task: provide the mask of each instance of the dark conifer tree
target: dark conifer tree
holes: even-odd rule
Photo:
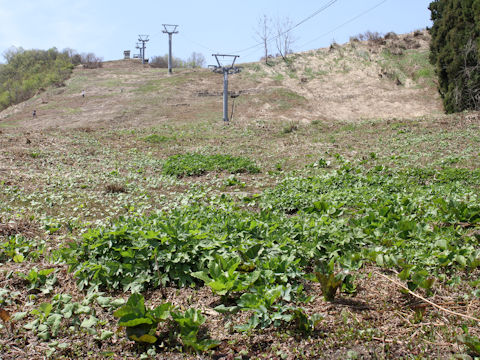
[[[430,31],[432,36],[431,49],[431,61],[436,67],[439,83],[439,90],[442,97],[446,112],[450,113],[466,110],[480,110],[480,0],[436,0],[430,3],[430,7],[433,26]]]

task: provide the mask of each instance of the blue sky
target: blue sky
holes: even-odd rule
[[[147,44],[146,57],[165,55],[168,51],[168,36],[162,33],[162,23],[179,25],[179,34],[173,36],[173,55],[185,59],[193,52],[203,53],[209,63],[213,63],[212,53],[232,53],[241,55],[239,62],[257,61],[262,55],[262,46],[239,52],[256,44],[255,31],[259,18],[264,14],[273,19],[288,17],[294,25],[300,22],[328,4],[333,4],[292,31],[295,40],[293,51],[302,51],[329,46],[334,39],[337,43],[347,42],[350,36],[367,31],[405,33],[431,25],[429,7],[430,0],[244,0],[237,2],[174,0],[113,1],[109,0],[0,0],[0,53],[14,45],[26,49],[71,48],[81,52],[92,52],[106,60],[121,59],[124,50],[136,51],[135,46],[139,34],[150,34],[150,40]]]

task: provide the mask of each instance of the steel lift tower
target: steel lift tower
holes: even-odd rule
[[[149,41],[149,35],[139,35],[139,41],[142,42],[141,51],[142,64],[145,64],[145,43]]]
[[[172,71],[172,35],[178,33],[177,29],[178,25],[165,24],[161,24],[164,26],[164,30],[161,32],[165,33],[169,35],[169,48],[168,67],[168,71],[171,75]]]
[[[141,59],[142,57],[142,48],[139,43],[136,43],[136,49],[140,50],[139,51],[139,52],[140,53],[135,56]]]
[[[216,54],[212,54],[216,59],[218,66],[216,65],[211,66],[214,72],[223,74],[224,79],[223,102],[223,122],[229,122],[228,113],[228,75],[238,73],[242,70],[238,67],[235,67],[235,62],[239,55]],[[229,59],[228,64],[225,62]]]

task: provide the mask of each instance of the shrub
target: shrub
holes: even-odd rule
[[[358,34],[350,39],[354,39],[354,41],[367,41],[379,44],[380,44],[385,41],[384,40],[382,36],[379,32],[375,32],[367,31],[363,33]]]
[[[381,43],[383,40],[383,36],[379,32],[375,32],[367,31],[365,34],[367,40],[371,42],[377,43]]]
[[[298,124],[293,122],[291,122],[283,127],[282,132],[284,134],[288,134],[292,133],[297,130],[298,130]]]
[[[67,53],[61,53],[55,48],[47,50],[25,50],[22,48],[12,48],[3,53],[7,63],[0,68],[0,110],[14,104],[22,102],[33,96],[40,90],[52,85],[61,86],[70,75],[73,68],[72,62]]]
[[[385,36],[384,38],[386,39],[390,39],[394,40],[398,39],[398,35],[394,32],[388,32]]]
[[[75,65],[83,64],[84,68],[95,68],[102,67],[102,59],[97,57],[93,53],[89,53],[80,55],[74,50],[70,49],[66,49],[60,52],[55,48],[47,50],[26,50],[25,49],[12,47],[4,53],[4,58],[8,62],[0,67],[0,110],[12,105],[22,102],[30,98],[39,92],[50,86],[62,86],[69,77]]]
[[[109,193],[113,194],[118,193],[126,193],[127,191],[126,187],[124,185],[112,183],[108,183],[110,184],[105,185],[105,193]]]

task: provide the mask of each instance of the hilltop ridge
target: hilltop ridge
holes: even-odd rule
[[[344,45],[333,44],[328,48],[290,55],[288,65],[280,58],[270,58],[268,64],[262,62],[243,64],[243,70],[240,74],[231,76],[229,91],[241,95],[236,99],[234,117],[238,123],[271,120],[309,122],[317,120],[328,121],[353,121],[361,119],[394,117],[399,118],[416,117],[442,112],[441,103],[436,89],[433,68],[428,62],[428,48],[429,36],[426,31],[417,31],[409,34],[401,35],[392,34],[364,41],[355,39]],[[207,69],[175,69],[173,76],[168,74],[166,69],[154,69],[135,60],[118,60],[104,63],[103,68],[95,69],[76,68],[64,87],[50,88],[25,102],[11,107],[0,113],[0,126],[40,128],[58,127],[113,126],[117,127],[148,126],[166,120],[176,119],[191,121],[201,114],[209,114],[220,119],[221,108],[222,78]],[[37,110],[37,119],[31,119],[32,108]],[[86,99],[80,96],[82,90],[86,90]]]

